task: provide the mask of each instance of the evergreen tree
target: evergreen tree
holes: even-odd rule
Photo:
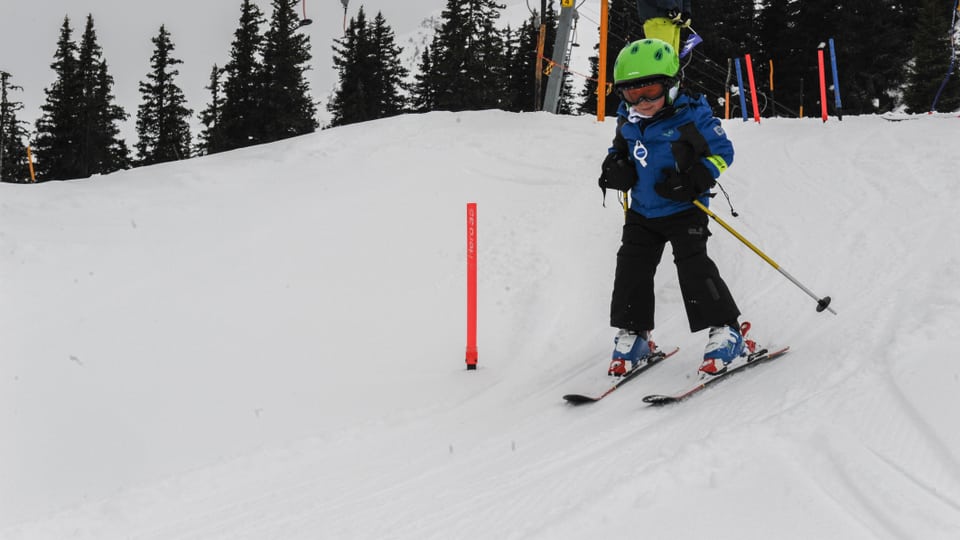
[[[17,112],[23,109],[23,103],[12,101],[10,91],[22,91],[22,87],[10,84],[11,75],[4,71],[0,71],[0,181],[15,182],[26,182],[30,180],[25,145],[26,131],[23,127],[25,123],[17,119]]]
[[[817,65],[817,47],[832,37],[835,41],[841,95],[845,112],[855,114],[881,112],[893,108],[898,84],[904,79],[904,68],[910,57],[910,35],[916,11],[915,3],[905,0],[843,0],[839,1],[813,0],[802,2],[783,0],[766,0],[761,3],[758,37],[760,54],[756,57],[757,81],[768,81],[767,60],[774,60],[776,95],[780,113],[795,114],[802,104],[806,114],[819,115],[819,75]],[[828,86],[833,86],[828,47],[825,51],[825,67]],[[835,102],[832,91],[828,89],[829,107]]]
[[[295,7],[301,0],[272,0],[273,11],[269,29],[265,35],[263,53],[264,84],[260,99],[263,117],[263,141],[268,142],[313,132],[317,127],[315,106],[309,95],[309,86],[303,72],[309,69],[309,62],[311,58],[309,40],[305,34],[296,32],[300,19],[296,14]]]
[[[695,11],[692,15],[695,28],[704,41],[697,48],[703,55],[715,59],[723,59],[741,57],[748,52],[755,56],[758,51],[756,35],[756,8],[754,2],[731,2],[724,0],[696,0]],[[808,3],[817,0],[803,0]]]
[[[541,72],[540,96],[536,96],[537,59],[540,25],[539,14],[535,12],[531,17],[526,20],[512,38],[509,49],[507,68],[508,100],[506,110],[515,111],[534,111],[537,105],[542,105],[546,91],[548,75]],[[552,55],[556,38],[558,21],[556,13],[552,8],[551,1],[542,22],[546,27],[544,54],[548,58]],[[566,59],[550,59],[566,66]],[[545,60],[543,68],[549,64]],[[552,69],[562,69],[559,65]]]
[[[371,120],[377,118],[370,104],[374,98],[374,89],[373,72],[376,67],[373,61],[374,49],[363,5],[358,10],[356,18],[351,18],[343,38],[335,39],[333,63],[339,78],[339,85],[327,107],[328,111],[332,113],[331,126],[337,126]]]
[[[834,36],[842,101],[844,112],[855,114],[875,113],[891,110],[895,105],[897,91],[904,81],[905,68],[911,56],[912,29],[916,21],[910,15],[914,1],[886,0],[844,0],[842,10],[835,12],[837,27],[835,35],[820,35],[823,42]],[[828,48],[826,53],[828,87],[832,86],[832,74]],[[828,99],[831,109],[835,102],[833,92],[828,89]]]
[[[825,43],[830,36],[840,39],[836,34],[838,21],[835,16],[835,10],[840,11],[841,7],[836,1],[826,0],[806,0],[798,3],[798,7],[795,15],[795,24],[801,40],[798,45],[799,68],[796,75],[802,80],[805,114],[809,116],[819,116],[821,110],[819,87],[819,73],[817,59],[817,49],[820,43]],[[827,63],[826,69],[830,70]]]
[[[264,71],[259,58],[264,37],[260,33],[260,26],[265,23],[262,12],[257,5],[250,0],[243,0],[239,25],[235,32],[230,54],[230,59],[224,68],[225,74],[223,89],[223,104],[220,116],[220,135],[222,139],[222,150],[228,150],[256,144],[263,141],[261,102],[264,84]]]
[[[98,82],[95,86],[97,90],[92,101],[100,106],[98,118],[99,122],[98,131],[101,143],[106,149],[103,160],[95,162],[96,168],[94,172],[100,172],[105,173],[117,170],[130,168],[132,164],[130,152],[125,140],[121,136],[120,128],[117,123],[122,120],[126,120],[129,116],[122,107],[114,103],[114,97],[111,92],[115,80],[109,75],[107,64],[104,60],[98,71]]]
[[[486,0],[486,7],[488,14],[481,19],[482,26],[478,36],[482,37],[473,44],[477,53],[470,56],[474,62],[474,69],[466,73],[476,73],[475,80],[480,97],[479,103],[485,108],[494,108],[503,109],[508,103],[505,98],[509,82],[508,72],[510,57],[505,55],[504,32],[494,25],[500,15],[500,11],[506,6],[496,3],[492,0]]]
[[[47,91],[47,102],[42,108],[43,113],[37,124],[36,148],[38,177],[42,179],[63,179],[87,177],[93,174],[104,174],[129,166],[129,152],[120,134],[119,123],[127,118],[125,111],[116,104],[112,93],[113,81],[99,46],[92,16],[88,16],[79,49],[73,41],[69,18],[65,17],[61,30],[54,62],[51,66],[58,78]]]
[[[92,16],[88,15],[85,29],[79,49],[77,74],[82,91],[80,107],[77,111],[80,129],[77,144],[80,158],[79,167],[81,176],[85,177],[94,174],[106,174],[129,166],[129,150],[120,135],[119,122],[126,120],[128,116],[122,108],[114,103],[114,97],[112,93],[113,79],[109,74],[107,64],[102,55],[102,50],[98,44]]]
[[[505,103],[502,108],[507,111],[516,112],[523,110],[521,94],[522,68],[516,65],[524,60],[521,51],[521,35],[525,25],[521,25],[520,29],[514,32],[509,25],[503,32],[504,49],[503,56],[507,59],[506,80],[507,89],[504,98]],[[533,111],[533,97],[529,103],[527,109]]]
[[[405,80],[409,71],[402,66],[400,56],[402,49],[396,46],[393,32],[379,12],[373,22],[368,22],[362,6],[356,18],[351,20],[343,38],[335,41],[333,63],[339,74],[340,84],[327,108],[333,115],[331,127],[397,115],[408,109],[407,87]]]
[[[573,87],[574,81],[573,73],[568,72],[564,72],[561,87],[560,98],[558,104],[558,114],[567,115],[574,114],[578,108],[578,104],[575,99]],[[568,56],[568,65],[570,60]]]
[[[224,72],[215,63],[210,73],[209,86],[204,88],[211,92],[211,101],[200,114],[200,119],[204,127],[199,137],[200,141],[197,148],[197,152],[202,155],[215,153],[225,150],[224,137],[222,131],[222,123],[223,95],[221,78]]]
[[[189,158],[190,154],[191,135],[188,120],[193,111],[186,107],[184,94],[173,79],[180,73],[174,66],[183,63],[171,55],[175,48],[165,27],[161,25],[157,36],[152,39],[155,49],[151,59],[151,72],[147,74],[147,82],[140,81],[140,92],[143,99],[137,113],[137,131],[139,139],[136,146],[140,165],[147,165]]]
[[[36,158],[36,173],[38,178],[43,180],[79,178],[83,176],[79,147],[77,143],[80,139],[79,113],[82,101],[82,87],[78,73],[77,46],[73,40],[69,17],[65,17],[59,35],[57,47],[51,67],[57,76],[51,87],[45,89],[46,101],[41,108],[42,114],[36,125],[36,136],[34,147]]]
[[[472,110],[501,107],[506,89],[506,62],[502,53],[504,48],[502,34],[494,25],[504,7],[491,0],[447,0],[447,7],[442,13],[442,24],[431,45],[433,70],[429,80],[433,87],[429,90],[436,98],[435,107],[442,110]]]
[[[598,97],[597,93],[599,69],[599,56],[592,56],[588,58],[591,77],[585,83],[579,95],[579,106],[578,110],[580,114],[592,115],[596,115]],[[615,99],[619,100],[615,97],[606,96],[606,100]],[[595,49],[597,51],[598,45]]]
[[[411,107],[414,112],[427,112],[435,109],[437,105],[437,89],[439,88],[433,66],[433,58],[431,50],[427,45],[421,55],[417,72],[414,77],[415,82],[411,92]]]
[[[725,95],[726,63],[727,58],[742,58],[745,54],[750,53],[753,61],[753,66],[758,88],[766,71],[766,63],[757,56],[758,48],[756,36],[756,8],[754,2],[729,2],[721,0],[699,0],[695,3],[692,15],[694,26],[704,41],[695,50],[695,57],[684,70],[684,87],[695,93],[703,93],[714,110],[714,114],[720,114],[721,110],[719,98]],[[748,98],[748,108],[752,106]]]
[[[402,65],[401,56],[403,49],[396,45],[394,32],[386,22],[381,12],[378,12],[371,27],[371,36],[375,53],[374,58],[376,66],[376,79],[372,104],[379,118],[394,116],[405,112],[408,107],[408,89],[405,82],[410,72]]]
[[[950,31],[951,14],[944,3],[933,0],[921,0],[919,5],[918,26],[913,45],[914,62],[908,71],[907,83],[903,96],[908,111],[916,113],[930,111],[935,97],[943,82],[951,59],[951,48],[950,39],[956,39]],[[960,108],[960,76],[954,65],[954,72],[944,87],[936,106],[937,111],[954,111]]]
[[[797,3],[790,0],[762,0],[758,17],[758,57],[765,66],[773,62],[775,92],[770,94],[777,100],[770,103],[769,114],[793,116],[798,114],[800,106],[799,90],[802,73],[809,61],[810,44],[805,44],[806,38],[798,33],[796,26]],[[765,80],[769,80],[769,71],[764,71],[767,76]]]
[[[786,42],[792,39],[791,33],[793,29],[794,13],[796,4],[790,0],[760,0],[757,18],[757,27],[758,55],[763,58],[774,58],[778,54],[783,54],[789,46]]]

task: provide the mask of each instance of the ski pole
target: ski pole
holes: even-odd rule
[[[820,299],[811,291],[792,276],[779,265],[731,227],[708,208],[698,200],[695,199],[691,202],[695,205],[734,236],[738,239],[800,289],[817,301],[817,313],[826,310],[836,315],[837,313],[829,306],[831,299],[828,295]]]

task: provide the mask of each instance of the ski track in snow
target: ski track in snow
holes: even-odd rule
[[[950,147],[958,123],[939,119],[892,123],[876,117],[724,123],[737,149],[735,162],[722,180],[741,216],[733,219],[721,195],[711,205],[719,215],[818,295],[831,295],[838,316],[815,312],[815,302],[714,223],[710,251],[761,342],[791,346],[791,353],[674,406],[647,408],[641,397],[691,386],[706,335],[688,333],[669,249],[658,272],[658,343],[681,351],[597,404],[570,408],[563,393],[602,391],[612,335],[605,322],[622,217],[612,192],[602,208],[595,175],[615,125],[584,118],[490,112],[415,114],[331,130],[272,145],[74,182],[0,187],[0,274],[3,299],[0,386],[0,498],[0,539],[496,538],[515,539],[666,537],[955,539],[960,536],[960,438],[952,415],[960,404],[960,368],[952,356],[960,310],[960,238],[951,209],[960,194]],[[479,202],[480,369],[463,370],[464,203]]]

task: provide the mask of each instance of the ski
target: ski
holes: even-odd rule
[[[682,393],[674,395],[649,395],[643,398],[643,401],[653,406],[660,406],[683,401],[718,382],[727,378],[732,375],[777,358],[787,353],[790,347],[784,347],[773,351],[770,351],[765,348],[748,355],[746,361],[720,374],[711,377],[702,381],[692,388]]]
[[[641,363],[623,376],[605,391],[598,395],[592,396],[581,394],[568,394],[563,396],[564,400],[573,405],[578,405],[595,402],[602,399],[613,392],[621,386],[634,379],[644,371],[670,357],[677,353],[679,348],[675,347],[667,353],[662,350],[658,350],[647,357],[645,362]]]

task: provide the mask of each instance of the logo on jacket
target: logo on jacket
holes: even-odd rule
[[[647,150],[640,140],[637,140],[634,147],[633,151],[633,155],[636,161],[640,163],[643,167],[647,167],[646,158],[648,154]]]

